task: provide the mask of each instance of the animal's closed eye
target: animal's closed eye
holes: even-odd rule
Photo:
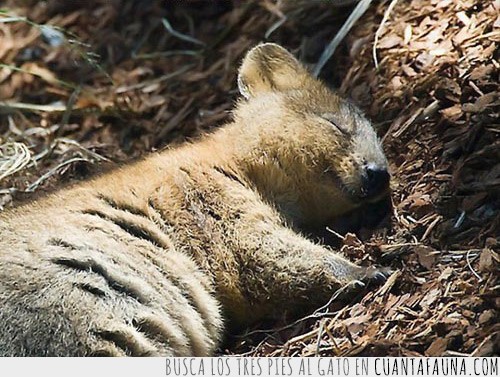
[[[347,129],[341,125],[329,114],[322,114],[321,117],[325,120],[327,121],[342,133],[344,134],[348,134],[349,133]]]

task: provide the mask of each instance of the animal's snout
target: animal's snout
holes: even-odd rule
[[[390,175],[387,168],[369,164],[364,168],[363,191],[365,197],[370,198],[374,197],[382,193],[388,189],[390,179]]]

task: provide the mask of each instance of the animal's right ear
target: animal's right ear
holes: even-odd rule
[[[247,99],[253,97],[262,92],[277,91],[283,91],[300,88],[304,85],[305,81],[310,80],[311,76],[298,60],[284,48],[274,43],[267,43],[258,45],[249,51],[246,55],[239,70],[238,81],[239,92]]]

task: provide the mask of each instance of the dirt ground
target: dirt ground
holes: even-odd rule
[[[296,322],[284,316],[279,322],[257,324],[246,333],[230,338],[221,353],[270,356],[359,355],[418,356],[463,355],[498,355],[500,341],[498,268],[500,244],[500,167],[499,82],[500,0],[395,0],[374,1],[321,71],[320,77],[358,104],[377,127],[392,168],[393,213],[389,225],[370,233],[365,230],[340,236],[341,251],[360,264],[375,263],[393,266],[397,271],[381,286],[368,287],[346,304],[335,301]],[[312,68],[354,6],[334,7],[329,2],[269,0],[200,2],[167,2],[158,0],[22,1],[10,0],[0,2],[0,211],[79,179],[219,126],[231,117],[229,113],[237,96],[236,70],[245,50],[266,39],[284,45]]]

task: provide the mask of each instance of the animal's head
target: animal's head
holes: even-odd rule
[[[340,215],[368,201],[374,201],[388,193],[389,179],[387,161],[376,133],[371,124],[353,104],[339,97],[313,76],[287,51],[279,45],[268,43],[259,45],[248,52],[240,68],[238,80],[239,89],[245,100],[237,106],[236,117],[245,118],[244,123],[254,125],[252,132],[267,144],[267,158],[262,158],[263,164],[274,165],[272,169],[264,169],[254,174],[275,174],[275,177],[256,177],[261,180],[279,186],[274,196],[279,204],[294,217],[293,200],[302,203],[299,216],[314,217],[320,221]],[[286,187],[279,188],[280,183],[272,180],[279,180],[297,195],[286,194]],[[315,213],[306,214],[309,209]]]

